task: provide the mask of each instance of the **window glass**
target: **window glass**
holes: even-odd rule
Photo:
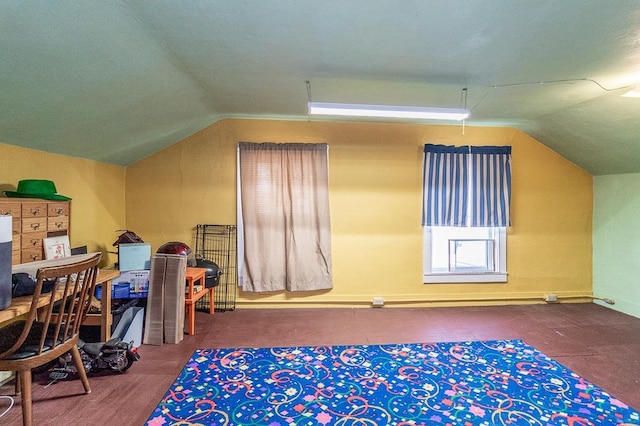
[[[506,228],[478,227],[424,227],[424,282],[506,282]]]

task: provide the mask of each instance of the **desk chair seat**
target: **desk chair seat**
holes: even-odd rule
[[[57,266],[39,268],[36,275],[37,282],[30,309],[26,319],[14,322],[0,329],[0,371],[15,371],[17,375],[16,387],[22,395],[23,426],[31,426],[33,422],[31,392],[32,369],[45,365],[70,351],[86,394],[91,392],[90,387],[77,345],[79,338],[80,325],[86,316],[94,292],[99,263],[101,255],[97,254],[83,260]],[[50,293],[42,294],[43,281],[54,280],[54,286]],[[48,299],[48,304],[38,312],[38,303],[43,298]],[[53,314],[55,305],[57,314]]]
[[[7,360],[23,359],[37,355],[40,349],[39,340],[43,330],[44,324],[39,322],[34,322],[23,344],[14,352],[5,358]],[[26,321],[15,321],[9,325],[0,329],[2,335],[0,335],[0,353],[4,352],[11,348],[20,337],[26,325]],[[52,349],[53,345],[53,334],[54,330],[50,330],[47,334],[42,349],[43,353]],[[62,339],[58,339],[58,344],[62,343]]]

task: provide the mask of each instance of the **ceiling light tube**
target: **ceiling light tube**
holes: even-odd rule
[[[621,95],[623,97],[640,98],[640,86],[636,86],[631,90]]]
[[[424,119],[449,120],[462,120],[470,116],[470,111],[466,109],[434,108],[426,107],[398,106],[374,105],[336,103],[308,102],[308,113],[312,115],[331,115],[365,117],[401,118]]]

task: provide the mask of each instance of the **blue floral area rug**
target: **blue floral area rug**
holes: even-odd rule
[[[640,413],[520,340],[453,343],[265,348],[207,349],[197,350],[147,421],[148,426],[171,425],[258,425],[262,426],[347,425],[371,426],[378,425],[568,425],[576,426],[632,424],[640,425]]]

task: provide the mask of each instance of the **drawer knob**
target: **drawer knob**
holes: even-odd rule
[[[35,223],[31,225],[31,228],[34,230],[38,230],[40,225],[37,223]]]

